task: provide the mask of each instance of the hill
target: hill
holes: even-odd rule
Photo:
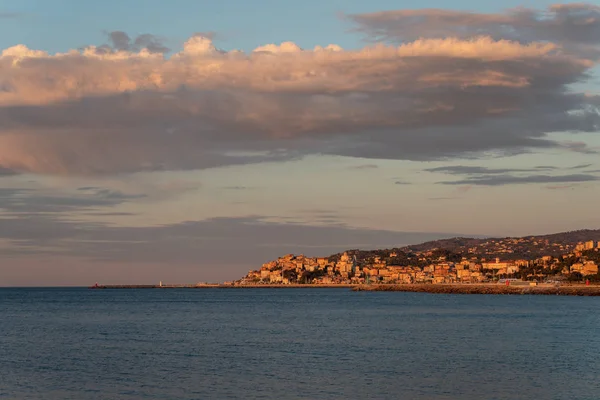
[[[325,257],[308,257],[301,255],[288,254],[266,263],[258,270],[252,271],[234,284],[278,283],[287,284],[368,284],[372,282],[387,283],[445,283],[466,282],[471,283],[496,281],[500,277],[533,280],[560,280],[580,281],[584,279],[600,281],[598,266],[600,259],[600,230],[580,230],[547,235],[495,238],[456,238],[432,241],[399,248],[366,250],[355,249]]]
[[[391,253],[397,253],[400,258],[411,255],[437,251],[440,255],[451,259],[453,255],[476,257],[482,259],[491,259],[498,258],[510,260],[523,259],[534,259],[548,255],[556,257],[574,250],[578,243],[592,240],[596,242],[600,241],[600,229],[594,230],[588,229],[544,235],[534,235],[522,237],[487,238],[470,238],[460,237],[431,241],[419,244],[390,249],[368,250],[348,250],[349,254],[356,256],[358,261],[367,261],[379,257],[384,258]],[[331,261],[336,261],[340,259],[342,252],[329,256]],[[403,264],[401,260],[393,260]]]

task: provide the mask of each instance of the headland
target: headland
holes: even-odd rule
[[[582,230],[550,235],[515,238],[490,238],[486,239],[458,238],[441,240],[397,248],[372,250],[351,250],[322,257],[288,254],[263,264],[259,269],[251,270],[240,279],[223,283],[171,284],[147,285],[94,285],[92,289],[205,289],[209,288],[236,289],[350,288],[354,291],[386,291],[461,294],[514,294],[600,296],[600,230]]]
[[[376,285],[407,285],[494,284],[501,283],[505,280],[524,282],[522,284],[551,284],[600,283],[600,230],[585,230],[552,235],[515,238],[476,239],[458,238],[430,242],[418,245],[384,249],[368,250],[352,249],[322,257],[288,254],[263,264],[260,268],[250,271],[240,279],[230,282],[235,285],[270,284],[325,284]]]

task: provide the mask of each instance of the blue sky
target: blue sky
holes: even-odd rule
[[[2,0],[0,8],[9,12],[23,13],[23,18],[5,21],[0,26],[0,45],[4,48],[20,43],[52,52],[105,42],[104,31],[124,30],[132,35],[150,33],[164,37],[175,48],[192,34],[199,31],[213,31],[218,33],[217,43],[224,48],[250,50],[261,44],[287,40],[296,42],[303,47],[313,47],[326,41],[350,48],[361,47],[360,35],[348,33],[350,25],[338,17],[342,13],[360,13],[399,9],[436,8],[486,12],[495,12],[514,7],[544,8],[557,2],[544,0],[487,2],[469,0],[449,2],[444,0],[428,1],[375,0],[366,2],[359,0],[310,0],[294,2],[273,0],[244,1],[236,0],[209,1],[201,0],[174,0],[167,3],[162,0],[85,1],[69,0],[22,0],[18,1]]]
[[[0,96],[0,256],[10,261],[0,266],[0,285],[39,285],[171,281],[187,282],[233,279],[277,256],[291,252],[319,256],[350,248],[392,247],[453,235],[524,235],[600,227],[597,206],[600,177],[597,86],[599,2],[548,9],[555,1],[372,1],[344,0],[288,2],[278,1],[59,1],[0,1]],[[146,54],[135,38],[169,47],[168,53]],[[512,7],[534,10],[537,20],[504,11]],[[314,46],[340,45],[344,50],[313,52]],[[387,35],[386,48],[373,48],[380,33]],[[288,40],[307,50],[278,46]],[[416,10],[421,17],[415,25],[408,10]],[[118,43],[127,34],[125,48]]]

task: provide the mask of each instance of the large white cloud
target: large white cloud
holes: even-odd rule
[[[20,45],[4,50],[0,58],[0,166],[9,170],[42,173],[81,174],[113,173],[155,169],[190,169],[267,160],[279,160],[311,153],[325,153],[367,157],[410,159],[431,159],[459,156],[472,152],[499,150],[513,152],[529,147],[560,146],[544,136],[550,131],[596,131],[598,126],[597,97],[569,91],[569,84],[585,81],[597,60],[594,53],[571,52],[562,42],[509,40],[488,36],[419,39],[394,46],[378,44],[357,50],[344,50],[334,44],[305,51],[292,42],[260,46],[250,53],[218,50],[207,36],[195,35],[185,42],[181,51],[167,58],[161,43],[148,35],[132,40],[122,32],[111,36],[113,46],[93,46],[60,54],[50,54]]]

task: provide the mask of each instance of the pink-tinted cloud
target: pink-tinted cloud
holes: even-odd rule
[[[600,34],[600,6],[582,3],[555,4],[544,10],[521,8],[511,9],[501,13],[483,13],[438,9],[394,10],[362,14],[349,15],[346,17],[357,24],[357,30],[363,32],[372,40],[397,41],[411,41],[421,38],[441,38],[446,37],[469,38],[481,36],[489,36],[496,39],[506,39],[522,42],[545,41],[573,45],[586,44],[597,45]]]
[[[260,46],[250,53],[218,50],[208,35],[195,35],[185,42],[181,51],[168,58],[163,54],[161,41],[149,35],[133,39],[123,32],[111,32],[111,45],[88,47],[55,55],[18,45],[4,50],[0,58],[0,166],[9,170],[51,174],[108,174],[149,170],[193,169],[254,162],[284,160],[316,153],[363,157],[420,160],[448,158],[489,151],[518,152],[526,148],[554,147],[568,151],[590,152],[586,144],[558,143],[545,137],[552,131],[596,131],[600,123],[598,97],[567,91],[572,83],[584,82],[597,60],[596,55],[570,51],[561,40],[521,41],[485,36],[459,38],[446,36],[415,40],[394,46],[380,44],[357,50],[345,50],[335,45],[305,50],[290,42]],[[444,22],[453,12],[442,13],[427,10],[416,12],[419,16],[441,15]],[[476,23],[494,25],[496,17],[475,17]],[[367,17],[373,23],[383,24],[380,17]],[[415,14],[404,10],[399,15]]]

